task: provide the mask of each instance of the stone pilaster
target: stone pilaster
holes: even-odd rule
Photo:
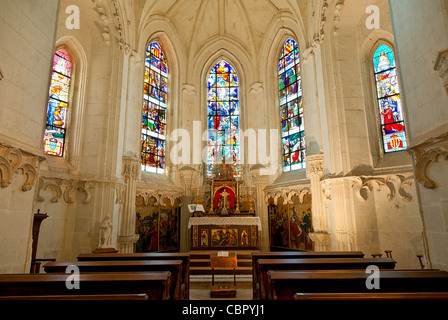
[[[264,191],[269,181],[269,175],[262,175],[260,169],[255,170],[251,170],[252,181],[256,188],[256,215],[260,218],[262,227],[261,234],[259,238],[259,244],[260,250],[269,251],[270,244],[269,243],[269,227],[268,210],[264,200]]]
[[[312,197],[312,213],[313,231],[310,236],[314,243],[314,247],[316,251],[325,251],[330,250],[331,244],[331,239],[328,227],[328,217],[326,216],[325,205],[323,199],[323,195],[321,191],[321,186],[320,181],[324,173],[324,161],[323,154],[307,155],[307,175],[310,180],[310,186]]]
[[[140,168],[140,158],[124,156],[122,160],[122,175],[124,179],[124,200],[121,206],[121,214],[119,234],[118,238],[119,250],[122,253],[132,253],[134,249],[134,245],[138,239],[138,235],[135,234],[135,224],[136,214],[135,210],[136,188],[136,183],[140,176],[141,169]]]

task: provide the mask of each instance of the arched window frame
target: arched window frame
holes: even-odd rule
[[[140,139],[141,143],[140,147],[141,163],[141,167],[142,171],[160,174],[164,174],[166,167],[166,151],[167,115],[168,93],[169,67],[166,58],[166,54],[162,43],[158,40],[153,40],[148,43],[145,50],[144,69],[143,92],[143,100],[141,126]],[[153,58],[153,54],[149,51],[152,44],[157,44],[161,51],[165,64],[166,69],[164,73],[161,69],[151,68],[149,59]],[[160,79],[165,78],[165,82],[160,81],[151,87],[151,79],[150,74],[157,75]],[[149,141],[155,142],[157,146],[153,149],[147,149]],[[155,99],[150,90],[156,90],[159,94],[159,100]],[[157,129],[154,131],[150,128],[150,123]],[[153,160],[156,166],[147,165]],[[161,95],[165,97],[160,99]]]
[[[280,119],[282,170],[286,172],[298,170],[306,168],[306,147],[303,110],[303,92],[302,83],[301,62],[299,46],[297,41],[289,36],[282,44],[281,50],[278,56],[276,74],[278,78],[277,83]],[[286,51],[287,44],[292,41],[294,46],[293,55],[293,63],[290,67],[285,65],[285,60],[289,55]],[[287,96],[288,91],[298,90],[293,95]],[[286,130],[292,124],[294,125],[293,130]],[[287,74],[292,71],[296,71],[292,74]],[[296,142],[292,145],[291,139]],[[296,89],[293,88],[296,84]]]
[[[206,90],[206,102],[205,106],[206,110],[207,136],[207,148],[206,171],[207,176],[211,176],[214,170],[213,165],[221,162],[231,164],[234,176],[240,176],[242,173],[242,156],[243,148],[240,134],[241,130],[241,78],[233,64],[229,59],[222,57],[213,63],[206,74],[205,84]],[[217,108],[219,99],[216,91],[215,95],[216,99],[212,98],[210,89],[212,88],[209,80],[212,75],[217,77],[217,73],[214,71],[221,62],[227,63],[230,68],[228,74],[230,79],[226,83],[226,87],[219,86],[215,89],[229,89],[228,99],[222,99],[223,103],[228,102],[229,111],[227,115],[221,112]],[[222,144],[231,151],[232,159],[226,161],[225,157],[215,157],[213,162],[210,152],[210,148],[214,146],[215,150],[220,150],[220,145],[218,138],[226,140]],[[216,121],[219,117],[219,125],[221,122],[221,118],[229,116],[229,129],[222,130],[215,128]],[[236,81],[232,84],[230,80],[236,77]],[[232,112],[233,106],[237,106],[237,110]],[[210,128],[213,120],[213,129]],[[216,102],[213,107],[212,102]],[[234,97],[232,100],[232,91]],[[212,111],[215,107],[215,112]]]
[[[377,122],[376,131],[378,135],[380,155],[391,154],[406,150],[407,146],[407,141],[405,120],[405,116],[403,110],[403,102],[397,62],[394,47],[389,41],[379,40],[372,48],[369,58],[368,64],[371,71],[371,77],[372,81],[374,105]],[[389,70],[394,72],[395,81],[398,91],[391,95],[388,94],[384,95],[378,91],[378,80],[377,76],[385,75]],[[377,72],[374,60],[378,58],[379,59],[380,54],[377,53],[383,46],[388,48],[394,60],[394,63],[391,68]],[[380,101],[398,96],[397,108],[401,114],[401,119],[386,123],[384,121],[386,116],[390,119],[396,117],[391,109],[384,111],[381,108]],[[402,128],[402,131],[392,130],[386,130],[387,126],[398,127]],[[397,134],[398,138],[394,137],[392,131],[399,133]],[[386,140],[388,135],[393,139]]]

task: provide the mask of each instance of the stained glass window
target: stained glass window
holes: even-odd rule
[[[239,123],[240,117],[239,94],[238,77],[234,69],[228,62],[221,59],[213,68],[208,75],[207,79],[208,141],[207,172],[210,176],[216,168],[215,165],[222,163],[232,164],[234,176],[238,176],[241,174],[240,157],[240,142]]]
[[[407,145],[406,135],[399,87],[396,67],[396,63],[392,49],[386,45],[380,45],[375,52],[373,60],[377,93],[378,104],[381,121],[381,129],[383,142],[384,152],[391,152],[405,150]]]
[[[285,172],[305,168],[306,166],[305,140],[303,114],[301,76],[301,69],[299,51],[297,42],[289,38],[285,43],[281,52],[278,67],[279,89],[281,123],[282,141],[283,171]]]
[[[165,168],[165,145],[166,123],[167,85],[168,70],[165,56],[161,47],[158,42],[153,42],[148,45],[146,52],[144,84],[142,125],[141,138],[141,154],[142,162],[141,166],[143,171],[158,173],[163,173]]]
[[[53,68],[49,93],[49,99],[47,109],[46,126],[44,136],[44,153],[46,154],[58,156],[63,156],[66,132],[66,119],[69,95],[71,71],[72,71],[72,64],[67,51],[60,49],[55,54],[53,58]]]

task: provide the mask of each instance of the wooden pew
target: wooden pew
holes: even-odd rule
[[[268,274],[266,273],[271,270],[330,270],[353,269],[360,269],[364,270],[371,265],[375,265],[380,269],[394,269],[395,267],[396,261],[391,258],[308,258],[304,259],[258,259],[258,273],[260,285],[259,297],[263,300],[267,299],[267,289],[269,286]]]
[[[28,300],[26,301],[35,300],[53,301],[56,300],[70,300],[68,301],[77,300],[116,300],[120,301],[135,300],[141,301],[142,300],[148,300],[149,298],[147,294],[96,294],[92,295],[43,295],[21,296],[0,296],[0,301],[22,300]]]
[[[281,252],[252,252],[252,279],[253,295],[254,299],[260,299],[260,280],[258,262],[259,259],[300,259],[309,258],[307,259],[316,258],[364,258],[364,253],[360,251],[325,251],[321,252],[307,251],[283,251]]]
[[[315,300],[335,301],[358,300],[378,301],[391,300],[448,300],[448,292],[386,292],[376,293],[371,292],[367,293],[298,293],[294,294],[294,300],[306,301]]]
[[[13,296],[74,295],[93,295],[116,294],[146,294],[150,300],[168,300],[170,289],[170,272],[166,271],[161,272],[119,273],[109,273],[79,274],[79,289],[73,289],[69,290],[66,285],[66,281],[71,282],[67,274],[4,274],[0,275],[0,296],[9,297]]]
[[[80,254],[77,258],[78,261],[113,261],[136,260],[182,260],[183,264],[182,269],[182,300],[189,300],[189,290],[190,268],[190,253],[182,253],[101,253],[97,254],[93,253],[87,254]]]
[[[366,270],[346,270],[292,271],[268,271],[269,285],[267,299],[278,300],[293,300],[296,293],[383,293],[387,292],[391,293],[396,292],[443,292],[448,293],[448,272],[444,271],[402,270],[388,270],[384,269],[379,271],[379,289],[373,289],[369,290],[366,285],[366,281],[371,274],[364,271]]]
[[[72,265],[79,268],[80,273],[116,272],[140,272],[163,271],[169,271],[171,274],[170,282],[171,286],[170,296],[172,300],[180,300],[182,295],[182,290],[181,286],[182,278],[182,260],[139,260],[135,261],[129,260],[118,260],[116,261],[98,261],[64,262],[50,262],[43,266],[46,273],[66,273],[66,268]]]

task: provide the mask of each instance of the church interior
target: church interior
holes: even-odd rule
[[[404,300],[425,296],[448,300],[448,0],[0,0],[0,299],[47,296],[99,296],[103,299],[209,299],[211,294],[226,298],[247,292],[245,299],[297,299],[319,299],[309,277],[326,277],[328,286],[346,287],[345,299],[370,292],[347,288],[366,281],[366,267],[376,265],[387,278],[413,279],[413,287],[396,289]],[[85,291],[68,291],[65,286],[69,265],[78,268]],[[333,270],[347,273],[347,286],[334,276]],[[206,289],[206,296],[193,297],[194,289]],[[128,284],[124,292],[112,284],[121,281]],[[321,269],[317,276],[296,270]],[[416,294],[423,277],[428,288]],[[18,289],[14,281],[28,284],[28,290]],[[143,286],[152,292],[141,297]],[[56,288],[56,283],[64,283],[64,291]],[[391,299],[391,288],[382,299]],[[214,276],[221,285],[209,283]],[[141,274],[141,281],[130,281]]]

